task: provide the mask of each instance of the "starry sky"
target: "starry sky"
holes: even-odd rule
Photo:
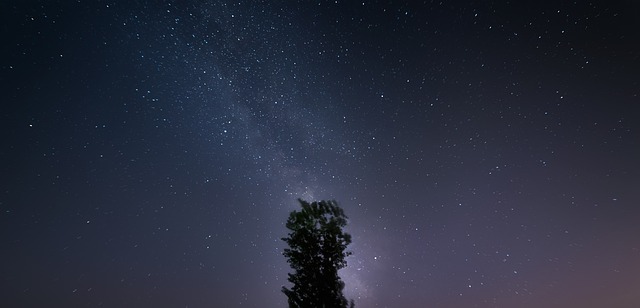
[[[285,307],[287,298],[281,293],[289,268],[283,256],[286,217],[297,207],[297,197],[309,200],[336,199],[350,218],[347,230],[353,237],[347,268],[341,270],[346,296],[362,307],[640,307],[640,5],[634,1],[386,1],[34,1],[1,1],[0,6],[0,135],[3,141],[0,150],[0,302],[8,307]]]

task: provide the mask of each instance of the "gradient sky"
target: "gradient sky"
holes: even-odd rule
[[[532,1],[526,3],[499,1],[397,1],[393,2],[309,1],[0,1],[0,135],[3,141],[0,150],[0,306],[11,307],[285,307],[287,298],[280,292],[289,269],[282,255],[285,219],[301,197],[307,200],[336,199],[346,212],[353,241],[347,268],[341,271],[347,294],[360,307],[640,307],[640,6],[634,1]]]

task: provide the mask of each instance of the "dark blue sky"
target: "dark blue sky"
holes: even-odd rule
[[[354,237],[347,268],[342,271],[346,295],[360,307],[635,307],[640,305],[640,190],[640,31],[640,6],[633,1],[553,2],[518,3],[474,1],[349,2],[105,1],[5,1],[0,4],[0,137],[0,211],[0,305],[15,307],[284,307],[287,299],[280,291],[289,270],[282,253],[286,218],[299,199],[336,199],[350,218],[348,230]]]

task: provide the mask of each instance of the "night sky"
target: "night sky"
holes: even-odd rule
[[[0,306],[11,307],[285,307],[287,298],[281,292],[289,268],[282,254],[287,214],[298,207],[297,198],[309,200],[336,199],[350,219],[346,230],[354,236],[347,268],[340,272],[346,284],[345,295],[362,307],[640,307],[640,5],[635,1],[427,1],[423,2],[287,1],[10,1],[0,1],[0,180]]]

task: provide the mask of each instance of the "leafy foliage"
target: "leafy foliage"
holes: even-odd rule
[[[347,301],[343,294],[344,283],[338,275],[338,270],[347,265],[345,258],[352,253],[344,251],[351,242],[350,234],[343,232],[342,228],[346,226],[347,217],[335,201],[322,201],[310,203],[299,199],[302,210],[290,212],[286,226],[290,231],[287,238],[281,238],[289,246],[283,253],[294,272],[288,275],[288,279],[294,286],[290,289],[283,287],[282,291],[288,298],[289,307],[303,308],[312,307],[347,307]]]

